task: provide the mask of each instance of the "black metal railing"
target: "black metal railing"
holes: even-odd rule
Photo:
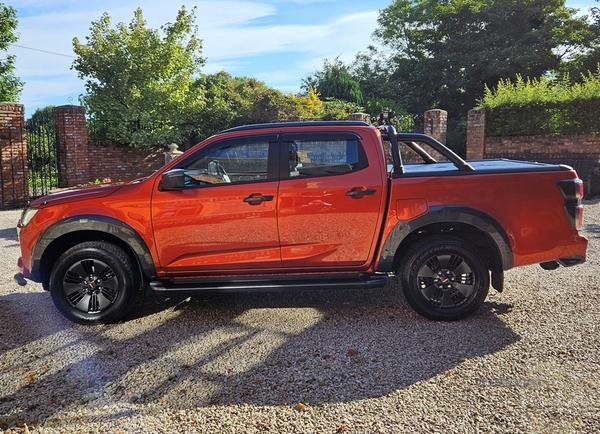
[[[34,198],[48,194],[53,189],[60,186],[59,155],[54,125],[53,115],[51,111],[37,112],[32,118],[26,121],[26,127],[28,170],[28,177],[29,197]]]
[[[424,133],[424,113],[418,114],[400,114],[396,116],[393,122],[395,127],[398,132],[409,133]]]

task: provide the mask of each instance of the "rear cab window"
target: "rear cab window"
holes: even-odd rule
[[[368,167],[368,161],[363,147],[358,136],[350,133],[326,133],[302,134],[286,134],[283,138],[283,156],[286,160],[282,162],[282,178],[314,177],[347,174],[361,170]]]

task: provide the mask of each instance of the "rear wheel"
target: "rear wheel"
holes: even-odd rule
[[[104,242],[87,242],[75,246],[65,252],[58,260],[54,266],[50,277],[50,292],[54,303],[60,312],[70,320],[80,324],[94,324],[109,323],[117,321],[129,311],[139,291],[139,278],[132,266],[130,258],[120,247]]]
[[[420,314],[430,319],[451,321],[464,318],[477,311],[486,298],[489,288],[489,273],[476,249],[458,237],[446,236],[433,236],[422,240],[413,245],[408,251],[401,262],[398,272],[405,297],[410,305]]]

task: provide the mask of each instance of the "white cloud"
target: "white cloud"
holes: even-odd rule
[[[40,80],[36,79],[28,79],[21,96],[21,103],[25,105],[26,117],[31,116],[36,109],[49,105],[57,105],[78,104],[78,96],[84,91],[82,82],[71,77],[59,76],[53,77],[46,77]]]
[[[322,16],[319,24],[281,24],[277,16],[278,10],[272,3],[208,0],[204,1],[185,1],[186,8],[197,6],[197,21],[200,37],[203,41],[203,55],[209,59],[203,71],[207,73],[225,70],[234,75],[251,75],[279,89],[297,91],[303,77],[321,66],[323,57],[333,58],[340,55],[342,60],[349,61],[370,43],[370,36],[376,25],[377,11],[334,17],[325,22]],[[23,10],[23,16],[19,16],[19,46],[72,56],[72,38],[77,37],[84,43],[92,21],[98,20],[104,11],[108,12],[114,25],[119,22],[129,23],[138,4],[131,0],[106,0],[102,4],[72,0],[20,0],[17,10]],[[73,58],[12,46],[9,52],[17,56],[17,74],[26,84],[21,99],[29,114],[37,107],[64,100],[65,105],[70,97],[76,104],[78,95],[83,92],[83,82],[71,68]],[[175,20],[180,3],[154,1],[141,6],[149,27],[154,28]],[[308,4],[313,0],[292,0],[297,3]],[[282,62],[278,55],[285,56],[287,60]]]
[[[371,34],[374,29],[377,16],[377,12],[370,12],[342,17],[332,22],[319,25],[280,25],[257,27],[259,26],[243,26],[215,29],[211,34],[210,38],[205,39],[204,52],[211,59],[218,60],[262,55],[267,53],[290,52],[319,54],[328,56],[349,53],[355,54],[369,44]]]

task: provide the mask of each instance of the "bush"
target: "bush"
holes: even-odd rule
[[[600,118],[597,113],[600,102],[600,71],[586,77],[582,83],[570,84],[568,77],[559,80],[545,77],[528,81],[519,76],[514,82],[502,80],[495,91],[486,88],[484,97],[479,103],[487,112],[486,135],[492,136],[593,134],[600,133]]]

